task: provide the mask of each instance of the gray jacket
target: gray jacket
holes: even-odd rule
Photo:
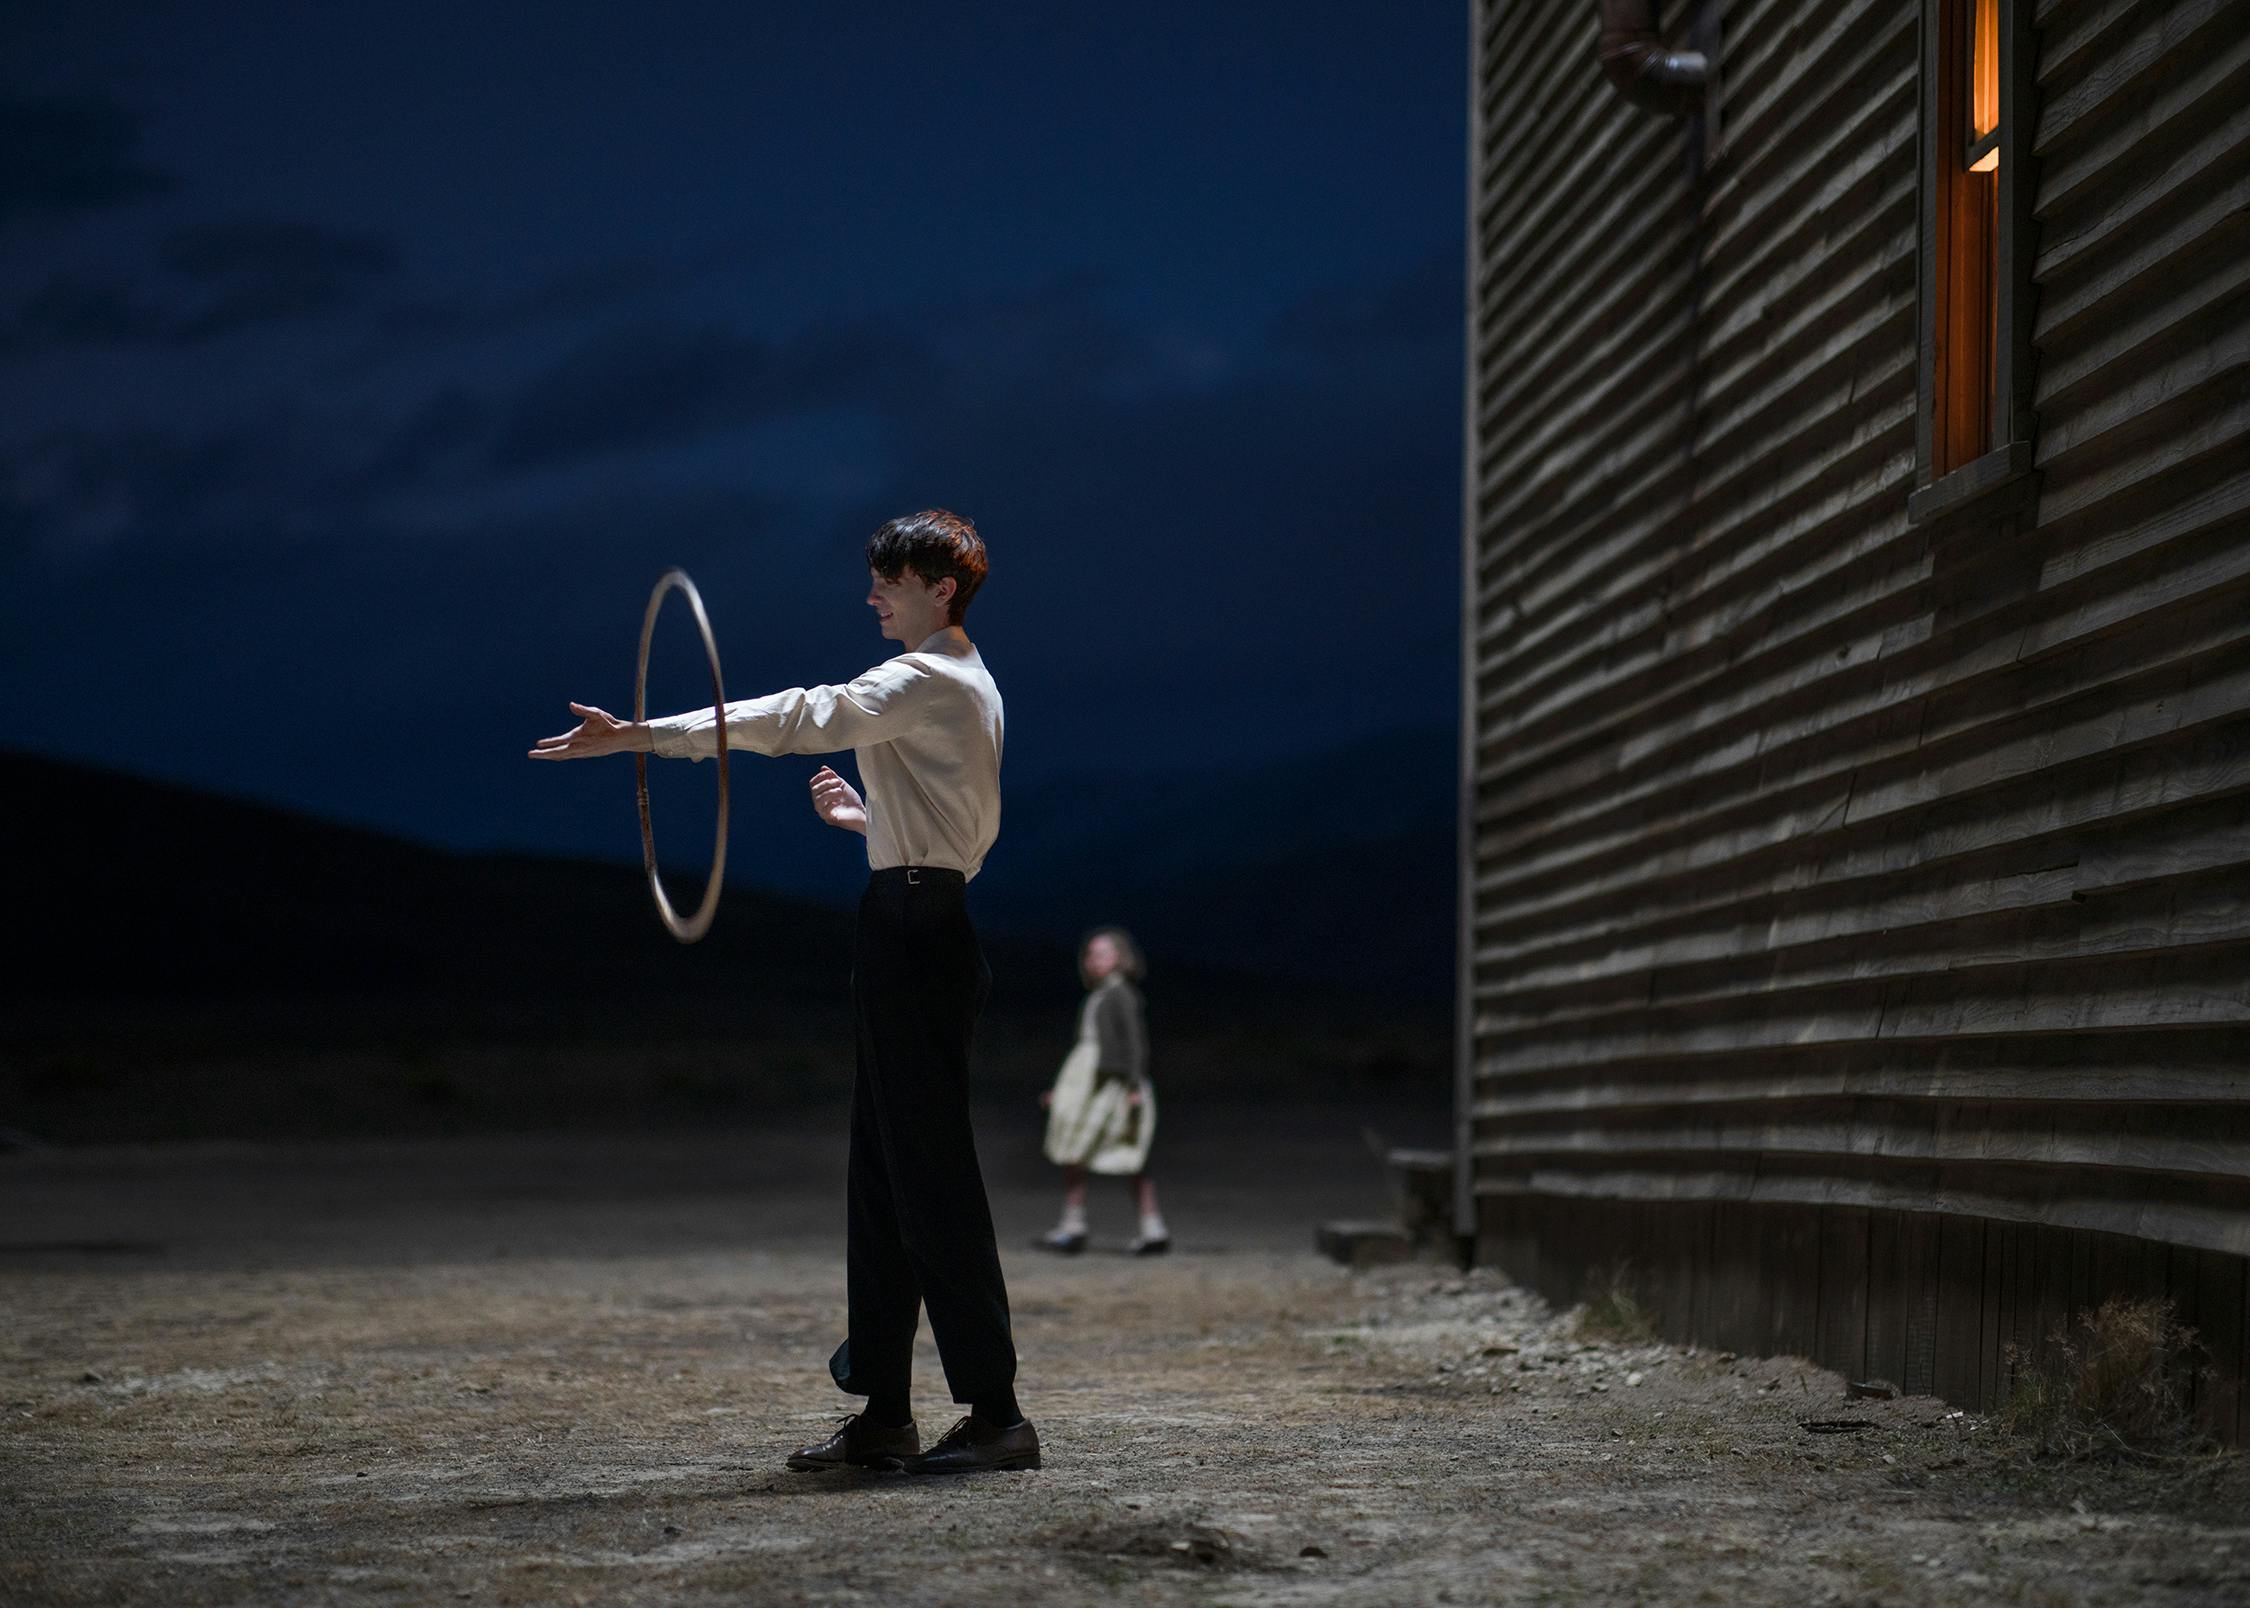
[[[1099,1045],[1098,1078],[1123,1080],[1144,1086],[1148,1078],[1148,1057],[1144,1007],[1141,996],[1128,977],[1114,972],[1096,987],[1087,1005],[1093,1014]]]

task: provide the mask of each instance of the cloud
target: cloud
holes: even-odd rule
[[[238,523],[250,514],[252,502],[269,500],[275,490],[271,464],[258,453],[253,438],[234,432],[193,436],[143,428],[115,431],[54,431],[0,461],[0,516],[15,546],[57,555],[82,556],[140,543],[161,532],[193,540],[218,523]]]
[[[1459,245],[1428,255],[1403,275],[1391,279],[1339,287],[1306,298],[1283,314],[1272,332],[1278,349],[1330,361],[1378,346],[1440,342],[1456,344],[1462,339],[1465,286],[1463,255]]]
[[[351,363],[357,368],[392,358],[423,343],[487,335],[568,319],[582,319],[611,312],[625,304],[685,289],[719,269],[738,264],[756,247],[753,241],[724,237],[686,251],[647,258],[624,258],[578,265],[495,295],[451,295],[416,291],[390,297],[369,310],[374,339]]]
[[[137,679],[281,680],[294,719],[319,722],[363,694],[398,710],[446,705],[494,751],[521,713],[629,666],[630,608],[664,564],[684,564],[726,618],[730,678],[746,690],[857,670],[865,642],[798,598],[848,601],[857,541],[884,516],[937,502],[974,516],[995,545],[995,577],[977,606],[1010,702],[1011,763],[1022,778],[1093,758],[1239,769],[1259,758],[1444,715],[1457,686],[1458,339],[1396,339],[1389,317],[1286,316],[1269,328],[1222,332],[1224,370],[1163,380],[1176,332],[1089,284],[926,310],[909,328],[850,320],[769,341],[718,325],[632,323],[606,332],[512,386],[475,371],[384,402],[307,391],[244,418],[167,419],[167,432],[87,428],[0,458],[0,649],[79,667],[129,657]],[[864,476],[847,486],[757,469],[777,437],[816,460],[836,449],[813,401],[876,418]],[[1412,304],[1405,292],[1370,286],[1356,304],[1374,310]],[[1326,331],[1327,360],[1312,359],[1305,329]]]
[[[285,220],[233,219],[175,228],[157,242],[149,262],[131,273],[110,267],[57,272],[19,306],[12,324],[0,324],[0,358],[99,346],[182,346],[266,324],[348,312],[358,315],[363,343],[331,362],[329,375],[346,380],[438,345],[612,313],[624,305],[681,290],[744,256],[751,244],[733,237],[652,259],[621,259],[578,265],[497,294],[444,294],[408,284],[397,245],[382,235]]]
[[[714,431],[843,404],[876,400],[926,373],[930,359],[913,340],[885,324],[868,322],[818,329],[791,340],[774,343],[719,327],[642,323],[613,330],[571,352],[519,390],[501,410],[491,447],[491,463],[502,473],[542,468],[688,440]]]
[[[247,219],[197,225],[174,231],[162,245],[164,264],[177,279],[194,285],[207,298],[180,326],[177,338],[189,342],[248,325],[309,316],[358,302],[371,287],[397,273],[399,261],[395,247],[381,236],[299,222]]]
[[[1163,388],[1151,379],[1176,367],[1170,347],[1102,307],[1098,282],[1075,274],[1007,297],[983,298],[935,310],[911,324],[880,318],[817,325],[783,340],[765,340],[719,325],[644,321],[612,329],[574,349],[498,405],[488,461],[500,473],[528,471],[676,444],[726,429],[833,408],[855,408],[907,425],[1006,406],[1019,397],[1047,409],[1107,392],[1139,395]]]
[[[1371,540],[1446,527],[1456,490],[1458,330],[1429,311],[1448,299],[1444,278],[1426,265],[1392,283],[1325,294],[1223,344],[1223,360],[1181,361],[1182,336],[1120,309],[1101,283],[1079,277],[932,310],[907,325],[881,319],[840,321],[770,340],[719,324],[638,320],[596,334],[516,384],[492,390],[452,379],[377,408],[339,395],[280,397],[254,415],[203,430],[53,430],[0,464],[0,516],[49,551],[358,537],[403,540],[447,522],[566,502],[588,485],[679,485],[679,448],[733,431],[841,412],[874,422],[850,482],[807,477],[809,518],[850,524],[923,502],[971,498],[1030,527],[1128,543],[1147,530],[1191,530],[1221,546],[1273,548],[1285,532],[1302,562],[1357,566]],[[303,316],[397,270],[384,242],[308,229],[240,226],[177,234],[167,244],[168,274],[193,284],[282,286],[263,306],[270,316]],[[57,330],[132,332],[152,315],[121,286],[87,281],[74,302],[50,296],[42,315]],[[693,472],[715,487],[741,481],[723,451]],[[811,421],[809,451],[840,437]]]
[[[491,429],[492,408],[485,399],[459,386],[448,386],[418,404],[380,439],[374,452],[341,477],[340,485],[356,498],[377,498],[391,491],[451,484],[472,484],[484,475],[485,438]]]
[[[170,340],[171,321],[146,303],[131,280],[112,274],[78,274],[53,276],[23,304],[0,349],[15,352],[57,347],[78,347]]]
[[[176,176],[142,162],[136,154],[141,132],[140,117],[103,96],[0,99],[0,224],[38,216],[64,216],[124,205],[165,192],[177,184]]]
[[[120,344],[190,345],[255,326],[310,318],[359,304],[400,269],[397,249],[380,235],[291,221],[237,219],[191,225],[169,231],[158,244],[158,270],[137,280],[110,272],[55,274],[22,305],[4,346],[16,352]]]
[[[1112,383],[1163,350],[1163,335],[1119,314],[1104,332],[1098,303],[1051,307],[1042,338],[1018,341],[1000,384],[986,376],[928,393],[894,430],[900,456],[889,494],[901,506],[939,500],[979,519],[1000,552],[990,606],[1020,597],[1010,631],[1020,657],[1058,663],[1136,662],[1133,678],[1087,677],[1073,695],[1086,707],[1072,714],[1042,687],[1021,698],[1027,731],[1048,720],[1055,741],[1071,719],[1108,722],[1135,742],[1158,742],[1170,710],[1200,705],[1208,716],[1183,744],[1227,728],[1277,745],[1275,709],[1302,720],[1305,708],[1278,685],[1306,655],[1334,648],[1329,632],[1348,629],[1357,668],[1330,687],[1326,717],[1339,729],[1378,729],[1401,697],[1415,707],[1449,687],[1451,638],[1430,635],[1429,621],[1448,619],[1458,569],[1459,331],[1425,314],[1433,277],[1421,269],[1394,282],[1322,298],[1241,336],[1216,383],[1189,374],[1172,387]],[[1094,592],[1085,552],[1108,554],[1106,577]],[[1217,662],[1239,672],[1213,685],[1205,668]]]

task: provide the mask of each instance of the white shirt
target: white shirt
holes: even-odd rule
[[[909,865],[950,867],[973,879],[997,834],[1000,810],[999,773],[1003,738],[1002,699],[979,654],[960,626],[950,625],[845,684],[795,688],[725,704],[727,746],[770,755],[853,751],[865,790],[869,868]],[[655,754],[700,760],[716,754],[716,711],[708,708],[649,721]]]

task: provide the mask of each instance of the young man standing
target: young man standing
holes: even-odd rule
[[[868,540],[869,596],[883,635],[909,648],[846,684],[792,689],[725,705],[727,746],[766,754],[854,752],[867,798],[825,766],[811,778],[812,805],[825,822],[866,835],[871,876],[859,906],[852,977],[857,1043],[848,1179],[848,1336],[829,1361],[837,1385],[869,1402],[833,1435],[790,1456],[790,1469],[899,1466],[922,1474],[1039,1467],[1040,1440],[1012,1393],[1016,1366],[1005,1287],[969,1118],[967,1079],[971,1035],[991,979],[963,897],[998,832],[1002,699],[961,621],[989,566],[974,525],[940,509],[888,521]],[[635,750],[700,760],[717,752],[712,708],[634,724],[573,702],[582,724],[535,746],[532,757],[564,759]],[[926,1305],[951,1394],[972,1410],[926,1451],[921,1449],[908,1398],[912,1348],[921,1306]]]

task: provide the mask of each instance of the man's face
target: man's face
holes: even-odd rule
[[[910,569],[903,569],[896,578],[886,578],[870,569],[870,589],[866,599],[877,615],[882,636],[913,646],[947,624],[947,611],[955,584],[949,577],[934,587]]]

